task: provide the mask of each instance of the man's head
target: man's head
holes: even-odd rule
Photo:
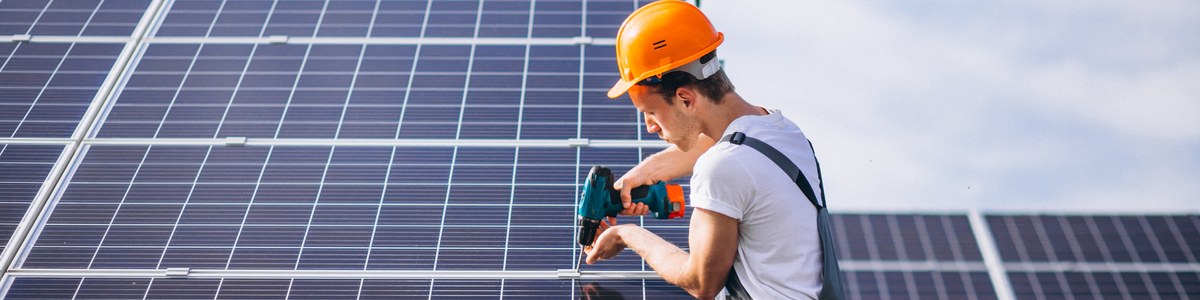
[[[711,23],[698,8],[682,1],[664,0],[649,4],[633,12],[622,25],[617,37],[616,56],[621,79],[607,93],[611,99],[628,92],[633,103],[645,118],[648,131],[686,151],[690,148],[700,133],[702,124],[697,113],[710,105],[720,104],[725,94],[733,92],[733,86],[725,75],[716,57],[716,48],[723,40],[723,35],[715,30]]]
[[[644,83],[633,86],[628,91],[633,104],[643,116],[648,132],[658,134],[660,138],[686,151],[690,149],[703,128],[702,119],[706,112],[710,112],[723,102],[724,95],[733,91],[733,86],[721,71],[701,81],[684,72],[667,73],[659,83]]]

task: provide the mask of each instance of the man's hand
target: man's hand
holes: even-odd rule
[[[654,167],[647,167],[647,162],[651,160],[647,159],[643,163],[636,166],[613,183],[614,188],[620,190],[622,204],[624,208],[620,213],[622,215],[644,215],[648,214],[649,210],[648,206],[643,203],[632,203],[631,198],[631,190],[636,187],[654,184],[657,180],[655,179],[657,174],[650,174],[649,170]],[[669,179],[658,179],[660,180],[670,180]]]
[[[601,232],[594,242],[592,246],[588,246],[584,248],[586,256],[586,263],[590,265],[597,261],[611,258],[616,256],[627,247],[619,231],[626,227],[633,227],[634,225],[629,224],[617,226],[608,226],[603,221],[600,229]],[[609,218],[615,222],[616,219]]]

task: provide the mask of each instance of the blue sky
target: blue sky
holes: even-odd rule
[[[1039,212],[1200,212],[1200,3],[1187,1],[1103,1],[1005,1],[994,3],[947,1],[741,1],[707,0],[701,7],[727,39],[718,52],[741,95],[756,104],[780,109],[806,131],[818,149],[834,211],[961,211],[965,210]]]

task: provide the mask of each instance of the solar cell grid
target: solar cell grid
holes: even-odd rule
[[[0,35],[26,34],[35,35],[96,36],[127,36],[131,35],[137,23],[145,12],[151,1],[147,0],[111,1],[93,0],[60,1],[44,0],[0,0]]]
[[[641,156],[639,149],[491,148],[312,147],[90,146],[53,209],[23,267],[32,268],[147,268],[198,267],[240,269],[540,269],[569,268],[575,259],[573,239],[575,182],[587,170],[577,170],[574,158],[628,170]],[[646,223],[675,243],[686,244],[686,219]],[[626,264],[613,264],[612,269],[643,268],[636,256],[626,256]]]
[[[1194,248],[1200,242],[1193,216],[1056,216],[1035,215],[1031,216],[989,216],[988,220],[1002,257],[1005,261],[1066,261],[1089,262],[1196,263]]]
[[[854,260],[913,261],[983,261],[975,242],[975,238],[964,215],[871,215],[837,214],[833,216],[834,232],[839,238],[839,257]]]
[[[489,0],[483,2],[483,8],[479,19],[480,25],[478,37],[524,37],[529,36],[530,10],[533,6],[533,1],[513,0]]]
[[[1009,272],[1016,296],[1023,298],[1032,297],[1063,298],[1117,299],[1148,299],[1152,298],[1175,299],[1187,299],[1200,296],[1200,279],[1195,272],[1085,272],[1070,271],[1066,272]]]
[[[24,138],[28,137],[49,138],[65,138],[71,136],[113,65],[122,48],[120,44],[91,44],[9,43],[0,45],[0,138]]]
[[[327,280],[309,279],[158,279],[132,278],[18,278],[13,281],[7,299],[35,299],[106,298],[172,298],[193,299],[197,298],[218,299],[273,298],[308,299],[343,299],[348,298],[371,299],[408,299],[480,297],[499,297],[520,299],[581,297],[585,294],[606,299],[648,298],[657,299],[685,299],[690,297],[677,288],[657,280],[615,280],[593,281],[569,280],[474,280],[342,279]]]
[[[888,299],[894,296],[909,299],[996,299],[986,272],[923,272],[847,271],[843,270],[847,283],[846,290],[848,296],[853,299]]]
[[[103,116],[76,156],[13,268],[152,270],[179,268],[250,271],[289,270],[480,271],[544,271],[574,268],[579,254],[574,250],[576,182],[595,164],[608,165],[619,175],[658,149],[635,146],[643,138],[640,115],[628,105],[628,95],[612,101],[604,95],[613,82],[614,48],[606,44],[628,13],[649,1],[611,0],[430,0],[333,1],[216,0],[212,1],[166,1],[151,37],[140,44],[103,111]],[[1200,249],[1200,218],[1192,215],[1051,216],[1045,215],[989,215],[985,219],[1018,298],[1200,298],[1196,249]],[[290,279],[195,278],[88,278],[7,273],[2,298],[352,298],[569,297],[582,293],[658,299],[688,297],[663,281]],[[996,299],[989,273],[967,216],[952,214],[835,214],[834,223],[853,298]],[[125,44],[45,42],[0,43],[0,139],[71,137]],[[129,36],[151,1],[0,0],[0,35]],[[10,236],[65,146],[0,143],[0,236]],[[623,148],[347,146],[327,139],[381,139],[405,141],[416,137],[449,144],[462,139],[501,141],[582,138],[631,143]],[[311,139],[308,146],[102,145],[111,138],[221,138],[225,137]],[[687,221],[625,218],[621,222],[641,224],[677,245],[687,246]],[[650,268],[629,252],[585,271],[646,271]],[[312,43],[250,44],[203,37],[264,37],[274,35],[319,38]],[[354,45],[331,37],[426,37],[419,45],[408,39],[376,39]],[[581,36],[597,38],[600,42],[547,46]],[[1080,270],[1062,270],[1063,263],[1079,263]]]
[[[529,46],[528,73],[525,77],[526,46],[423,46],[418,56],[416,46],[274,45],[200,45],[153,45],[148,48],[101,126],[97,137],[213,138],[231,136],[297,138],[484,138],[489,139],[536,138],[561,139],[583,136],[599,139],[638,139],[641,135],[639,117],[631,107],[605,98],[580,98],[577,89],[579,46]],[[415,60],[415,73],[408,72]]]
[[[0,143],[0,242],[0,252],[4,251],[9,239],[22,220],[24,216],[62,152],[64,147],[60,145],[25,145]]]
[[[525,1],[499,0],[478,1],[462,0],[414,1],[338,1],[303,0],[299,1],[238,1],[172,2],[164,23],[157,29],[156,36],[260,36],[279,35],[333,37],[488,37],[573,37],[578,36],[615,37],[617,27],[627,14],[637,7],[636,1],[591,1],[586,5],[577,1],[555,0]]]

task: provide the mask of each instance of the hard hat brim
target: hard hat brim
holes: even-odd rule
[[[607,95],[610,99],[614,99],[619,97],[628,91],[636,82],[631,81],[627,81],[623,79],[619,79],[614,85],[607,93]]]

